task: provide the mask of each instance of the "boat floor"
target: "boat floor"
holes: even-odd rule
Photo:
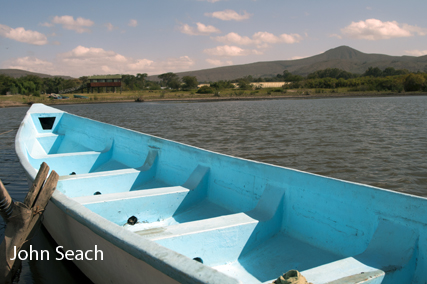
[[[360,273],[358,270],[366,267],[355,260],[347,261],[345,257],[333,253],[314,246],[293,237],[282,231],[250,250],[243,252],[236,260],[222,265],[212,266],[216,270],[240,280],[243,283],[270,283],[284,273],[292,269],[298,270],[307,275],[312,277],[317,280],[322,271],[335,271],[328,276],[324,274],[321,283],[325,283],[335,280],[341,276],[345,277],[353,273]],[[193,223],[196,228],[206,221],[211,225],[217,222],[214,218],[227,216],[231,217],[236,214],[207,200],[205,200],[190,208],[182,213],[167,219],[156,222],[148,223],[139,223],[133,226],[127,226],[128,229],[145,238],[156,241],[165,237],[169,237],[167,231],[174,227],[183,227],[190,230]],[[203,227],[200,231],[209,230],[209,227]]]
[[[272,228],[262,226],[268,221],[257,220],[254,211],[248,212],[233,212],[205,198],[189,207],[184,207],[182,211],[177,208],[171,217],[148,221],[142,221],[132,225],[115,222],[142,237],[169,248],[190,258],[201,257],[207,265],[225,274],[238,279],[243,283],[270,283],[284,273],[292,269],[296,269],[308,276],[307,280],[319,283],[325,283],[361,273],[361,271],[373,272],[373,278],[382,277],[383,272],[367,266],[353,258],[348,258],[333,253],[293,237],[283,230],[265,237],[261,235]],[[129,192],[77,197],[73,199],[99,214],[115,213],[111,210],[103,210],[107,208],[126,208],[127,215],[138,215],[141,208],[153,207],[158,211],[163,209],[153,198],[178,200],[190,191],[183,187],[161,187],[167,184],[160,180],[150,180],[137,188],[145,190],[134,190]],[[262,239],[247,246],[248,241],[255,241],[258,237]],[[167,202],[162,205],[167,207]]]
[[[275,274],[278,277],[289,270],[294,269],[301,271],[303,275],[305,270],[313,268],[342,259],[342,257],[323,250],[291,237],[284,233],[280,233],[266,241],[253,250],[240,257],[237,261],[223,265],[212,267],[215,269],[228,275],[232,275],[243,283],[271,283]]]

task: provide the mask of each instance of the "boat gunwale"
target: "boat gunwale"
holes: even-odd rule
[[[258,161],[230,155],[221,153],[206,149],[165,138],[160,137],[153,135],[111,124],[85,117],[68,113],[68,112],[53,108],[40,103],[38,103],[31,106],[23,120],[24,121],[30,113],[30,110],[35,106],[41,106],[61,112],[65,113],[69,115],[89,120],[94,122],[113,127],[120,128],[120,129],[133,132],[137,134],[144,135],[148,137],[170,142],[178,145],[191,148],[196,149],[200,151],[225,157],[239,160],[263,165],[287,170],[322,178],[350,184],[361,186],[380,191],[385,191],[394,194],[402,195],[415,198],[422,200],[427,200],[427,197],[420,196],[404,192],[396,191],[371,185],[332,177],[287,167]],[[19,148],[18,152],[19,139],[22,122],[16,134],[15,144],[16,152],[21,163],[26,159],[18,154],[23,151]],[[30,165],[28,166],[35,171],[31,175],[32,179],[34,179],[38,171]],[[26,171],[28,169],[23,166]]]

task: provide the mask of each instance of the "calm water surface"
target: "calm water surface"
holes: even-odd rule
[[[222,153],[333,177],[427,197],[427,97],[392,97],[390,98],[354,98],[294,100],[242,101],[203,103],[141,103],[57,106],[62,110],[85,117]],[[23,200],[28,189],[27,183],[14,151],[14,139],[16,131],[28,108],[9,108],[0,110],[0,133],[11,130],[13,131],[0,135],[0,178],[16,200]],[[28,261],[24,262],[20,283],[55,283],[68,281],[68,283],[82,283],[83,276],[70,262],[52,261]],[[52,249],[55,245],[44,230],[40,230],[31,243],[39,249]]]

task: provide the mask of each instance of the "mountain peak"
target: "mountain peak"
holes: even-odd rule
[[[361,55],[365,55],[365,54],[357,50],[347,46],[338,46],[340,47],[333,48],[328,50],[322,54],[325,58],[326,59],[354,59],[361,56]]]

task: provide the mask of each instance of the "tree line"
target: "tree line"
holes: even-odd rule
[[[0,95],[13,94],[31,95],[38,96],[41,94],[48,93],[57,93],[61,90],[75,87],[81,85],[81,79],[65,79],[60,77],[42,78],[38,76],[33,75],[29,75],[18,78],[14,78],[9,76],[4,75],[0,75]]]
[[[335,68],[329,68],[308,74],[305,78],[300,76],[297,80],[287,80],[291,83],[286,85],[283,88],[293,89],[297,88],[330,89],[347,87],[351,91],[390,91],[394,92],[411,91],[427,91],[427,74],[422,72],[412,73],[405,69],[396,69],[392,67],[388,67],[383,70],[377,67],[370,67],[362,74],[356,74]],[[291,73],[285,70],[284,75],[293,76]]]
[[[198,93],[213,93],[223,89],[228,89],[237,87],[241,89],[252,89],[251,82],[289,82],[282,87],[288,89],[308,88],[313,89],[326,89],[347,88],[351,91],[391,91],[395,92],[410,91],[427,91],[427,74],[422,72],[412,73],[405,69],[396,69],[392,67],[388,67],[383,70],[377,67],[370,67],[362,74],[357,74],[336,68],[328,68],[310,73],[305,77],[297,74],[293,74],[286,69],[280,74],[269,78],[248,76],[232,80],[220,80],[198,89],[199,80],[194,76],[187,76],[179,77],[176,73],[170,72],[158,75],[159,81],[153,81],[147,80],[147,73],[139,73],[135,75],[122,75],[122,87],[124,91],[151,90],[157,90],[165,88],[188,91],[197,89]],[[58,93],[62,90],[84,85],[88,82],[88,77],[84,76],[77,79],[66,79],[59,77],[42,78],[34,75],[29,75],[18,78],[15,78],[4,75],[0,75],[0,95],[11,94],[33,95],[38,96],[42,94]]]
[[[13,94],[30,95],[39,96],[42,94],[59,93],[60,91],[81,86],[85,88],[88,81],[88,76],[83,76],[77,79],[65,79],[61,77],[55,77],[43,78],[33,75],[29,75],[16,78],[5,75],[0,75],[0,95]],[[158,76],[160,80],[159,82],[147,80],[147,73],[139,73],[135,75],[122,75],[122,89],[125,91],[134,91],[147,89],[150,90],[158,90],[162,88],[180,89],[185,90],[197,89],[198,82],[195,76],[185,76],[181,78],[174,73],[170,72]]]
[[[396,69],[392,67],[388,67],[382,70],[378,67],[370,67],[362,74],[353,73],[337,68],[328,68],[310,73],[305,77],[297,74],[293,74],[285,69],[282,74],[267,78],[248,76],[232,80],[222,80],[215,82],[210,82],[208,86],[204,86],[197,91],[200,93],[213,93],[223,89],[235,88],[236,86],[241,89],[253,89],[251,82],[288,82],[282,88],[289,89],[307,88],[316,89],[326,89],[347,88],[351,91],[390,91],[394,92],[411,91],[427,91],[427,74],[420,72],[412,73],[406,69]],[[161,86],[166,86],[172,89],[180,89],[185,90],[194,89],[197,85],[197,79],[193,76],[185,76],[181,79],[175,73],[166,73],[159,76]]]

